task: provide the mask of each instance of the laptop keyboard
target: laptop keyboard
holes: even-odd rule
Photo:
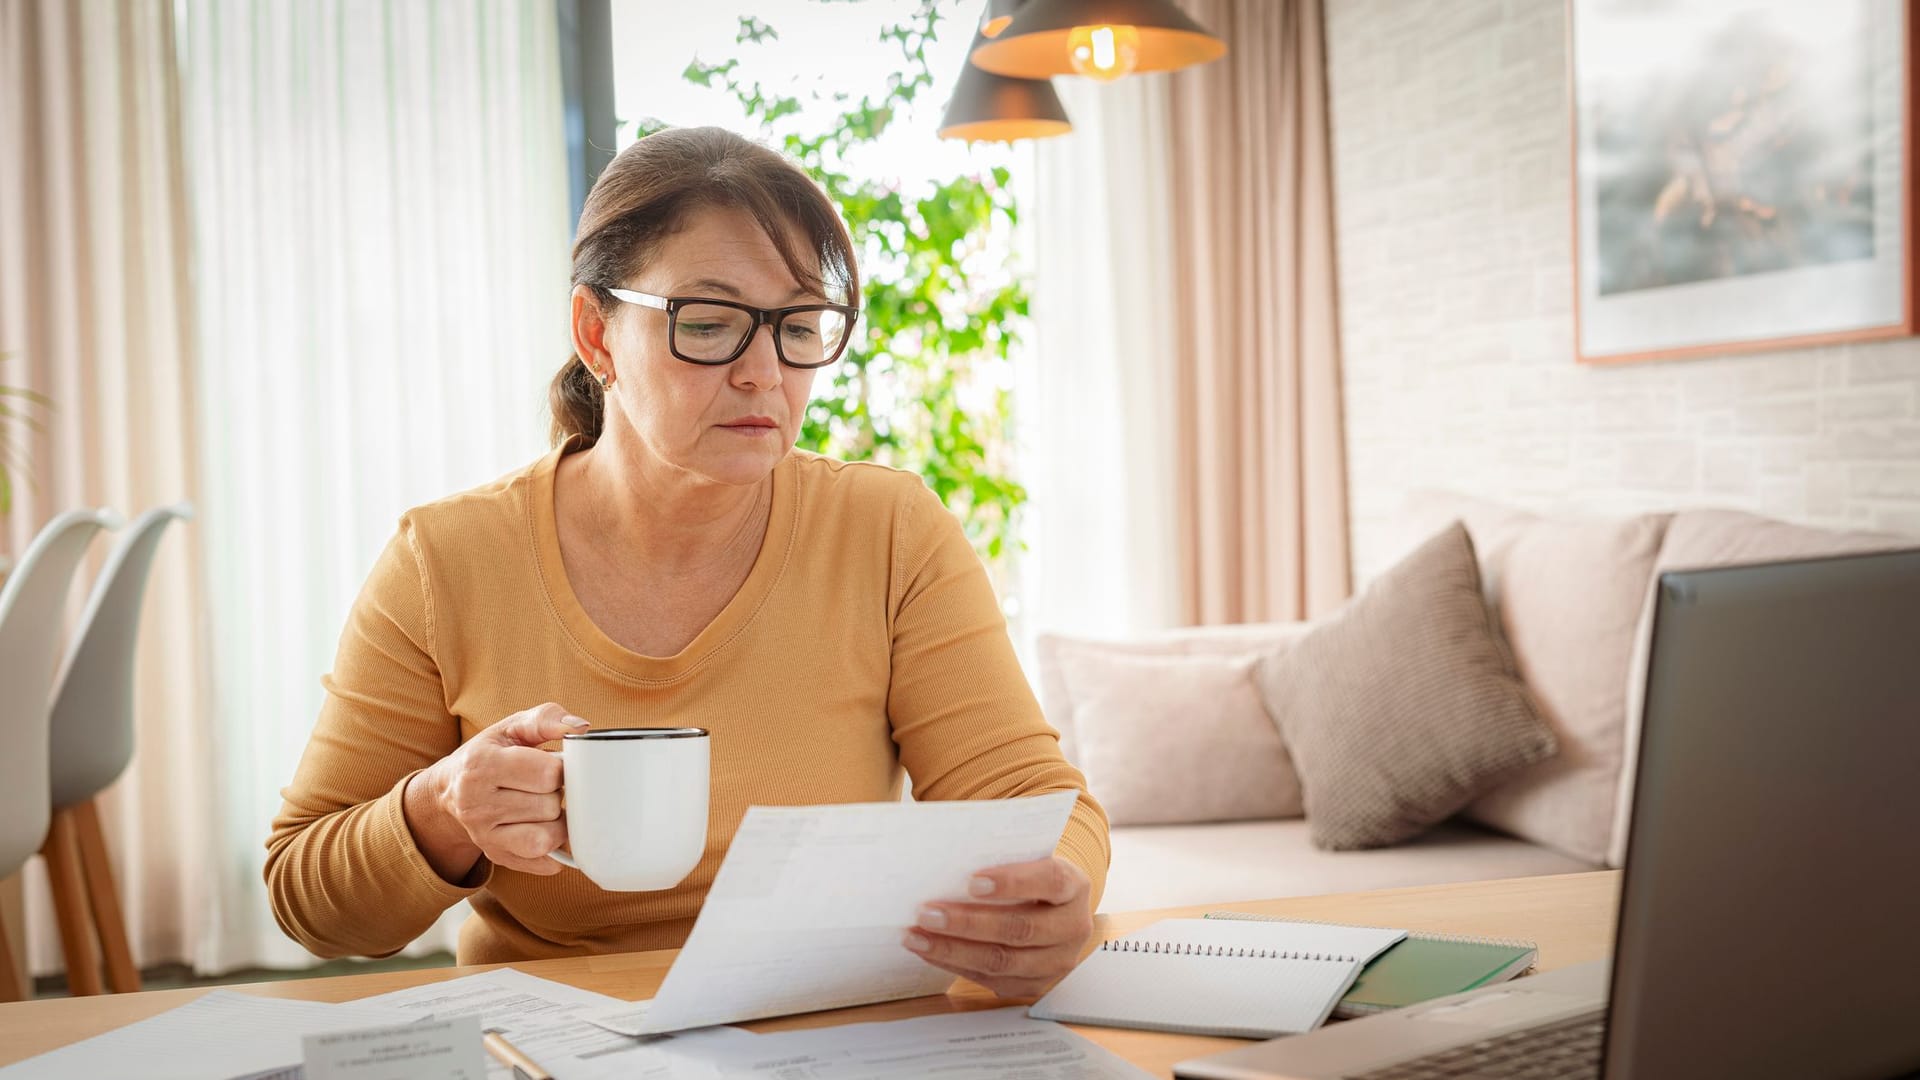
[[[1562,1078],[1592,1078],[1598,1076],[1604,1026],[1604,1012],[1494,1037],[1354,1076],[1351,1080],[1446,1080],[1469,1077],[1499,1078],[1503,1080],[1558,1080]]]

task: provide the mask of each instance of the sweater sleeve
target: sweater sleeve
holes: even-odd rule
[[[456,749],[460,741],[459,721],[448,711],[433,648],[433,600],[410,521],[403,519],[399,532],[382,553],[351,610],[337,650],[332,673],[324,677],[325,701],[267,841],[266,881],[276,919],[287,934],[319,956],[391,955],[426,930],[447,907],[478,890],[492,866],[483,859],[473,879],[458,886],[444,881],[425,859],[405,821],[402,792],[410,776]]]
[[[1093,909],[1097,911],[1110,861],[1107,815],[1089,793],[1083,775],[1061,756],[1057,732],[1047,724],[1016,657],[991,582],[960,525],[931,492],[921,487],[910,501],[896,532],[893,588],[892,667],[888,704],[894,739],[918,800],[999,799],[1070,790],[1079,794],[1056,852],[1084,870],[1091,882]]]

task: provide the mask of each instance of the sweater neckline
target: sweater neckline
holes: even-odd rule
[[[550,611],[574,645],[601,668],[628,681],[651,684],[673,682],[691,675],[722,651],[752,623],[785,571],[798,530],[798,476],[790,452],[773,469],[772,503],[766,533],[745,581],[717,616],[674,656],[656,657],[631,651],[609,637],[587,613],[567,577],[559,545],[554,494],[558,464],[564,456],[586,448],[584,440],[574,435],[539,461],[530,472],[528,518],[537,564]]]

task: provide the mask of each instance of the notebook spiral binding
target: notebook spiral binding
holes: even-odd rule
[[[1115,939],[1101,943],[1100,951],[1154,953],[1158,954],[1310,960],[1355,963],[1356,957],[1329,953],[1205,945],[1137,940]]]
[[[1535,943],[1514,939],[1422,932],[1409,932],[1409,937],[1435,942],[1515,948],[1536,948]],[[1207,912],[1203,917],[1207,919],[1243,921],[1281,922],[1311,925],[1339,926],[1344,924],[1318,920],[1295,919],[1242,912]]]

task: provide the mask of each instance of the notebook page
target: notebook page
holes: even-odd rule
[[[1031,1009],[1037,1019],[1244,1037],[1265,1037],[1309,1031],[1321,1025],[1367,961],[1405,936],[1403,931],[1321,925],[1220,922],[1196,919],[1164,920],[1099,948]]]
[[[1308,1032],[1319,1025],[1359,972],[1359,964],[1348,960],[1282,960],[1265,957],[1096,952],[1029,1011],[1035,1018],[1094,1025],[1253,1038]]]
[[[1161,920],[1122,939],[1170,942],[1190,946],[1210,946],[1224,948],[1255,948],[1290,952],[1348,955],[1364,964],[1408,936],[1405,930],[1306,922],[1254,922],[1195,918]]]

